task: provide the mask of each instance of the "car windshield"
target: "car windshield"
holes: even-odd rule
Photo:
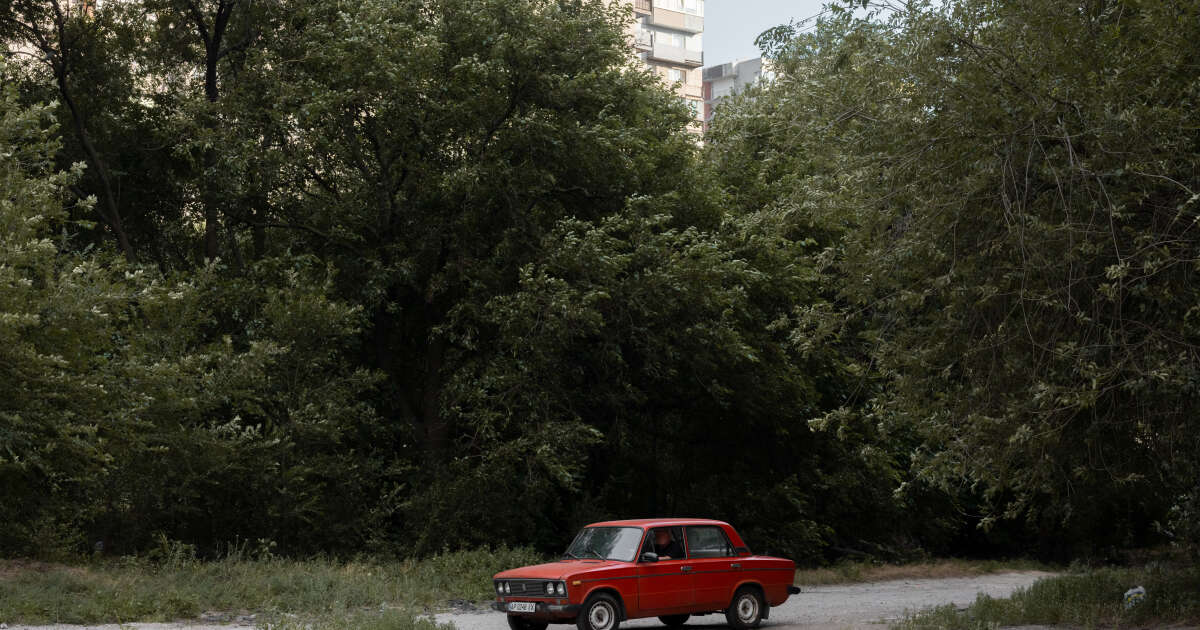
[[[582,529],[566,552],[565,556],[578,559],[604,559],[630,562],[634,560],[642,535],[642,529],[634,527],[591,527]]]

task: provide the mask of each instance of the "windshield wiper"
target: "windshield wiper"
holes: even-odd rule
[[[564,553],[564,557],[565,557],[573,559],[579,559],[578,557],[573,554],[572,554],[569,550]]]
[[[585,550],[585,552],[593,554],[597,558],[602,560],[606,559],[602,554],[590,547]]]

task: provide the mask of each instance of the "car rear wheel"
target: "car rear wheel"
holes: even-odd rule
[[[579,630],[617,630],[620,622],[620,608],[615,599],[604,592],[590,596],[581,609],[576,624]]]
[[[546,630],[548,623],[535,621],[518,615],[507,615],[508,624],[511,630]]]
[[[758,590],[751,587],[742,587],[736,592],[730,605],[726,611],[726,618],[729,625],[738,630],[744,630],[757,627],[762,619],[764,607],[764,602]]]
[[[658,619],[667,626],[674,628],[683,625],[690,618],[690,614],[679,614],[677,615],[673,615],[659,616]]]

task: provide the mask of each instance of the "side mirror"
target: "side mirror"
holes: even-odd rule
[[[653,552],[643,552],[639,558],[640,562],[644,562],[649,563],[658,562],[658,555]]]

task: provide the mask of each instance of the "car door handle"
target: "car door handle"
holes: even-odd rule
[[[741,564],[739,563],[732,563],[730,566],[731,569],[739,569],[741,568]]]
[[[684,565],[686,566],[681,566],[681,571],[686,572],[692,571],[693,567],[688,565]]]

